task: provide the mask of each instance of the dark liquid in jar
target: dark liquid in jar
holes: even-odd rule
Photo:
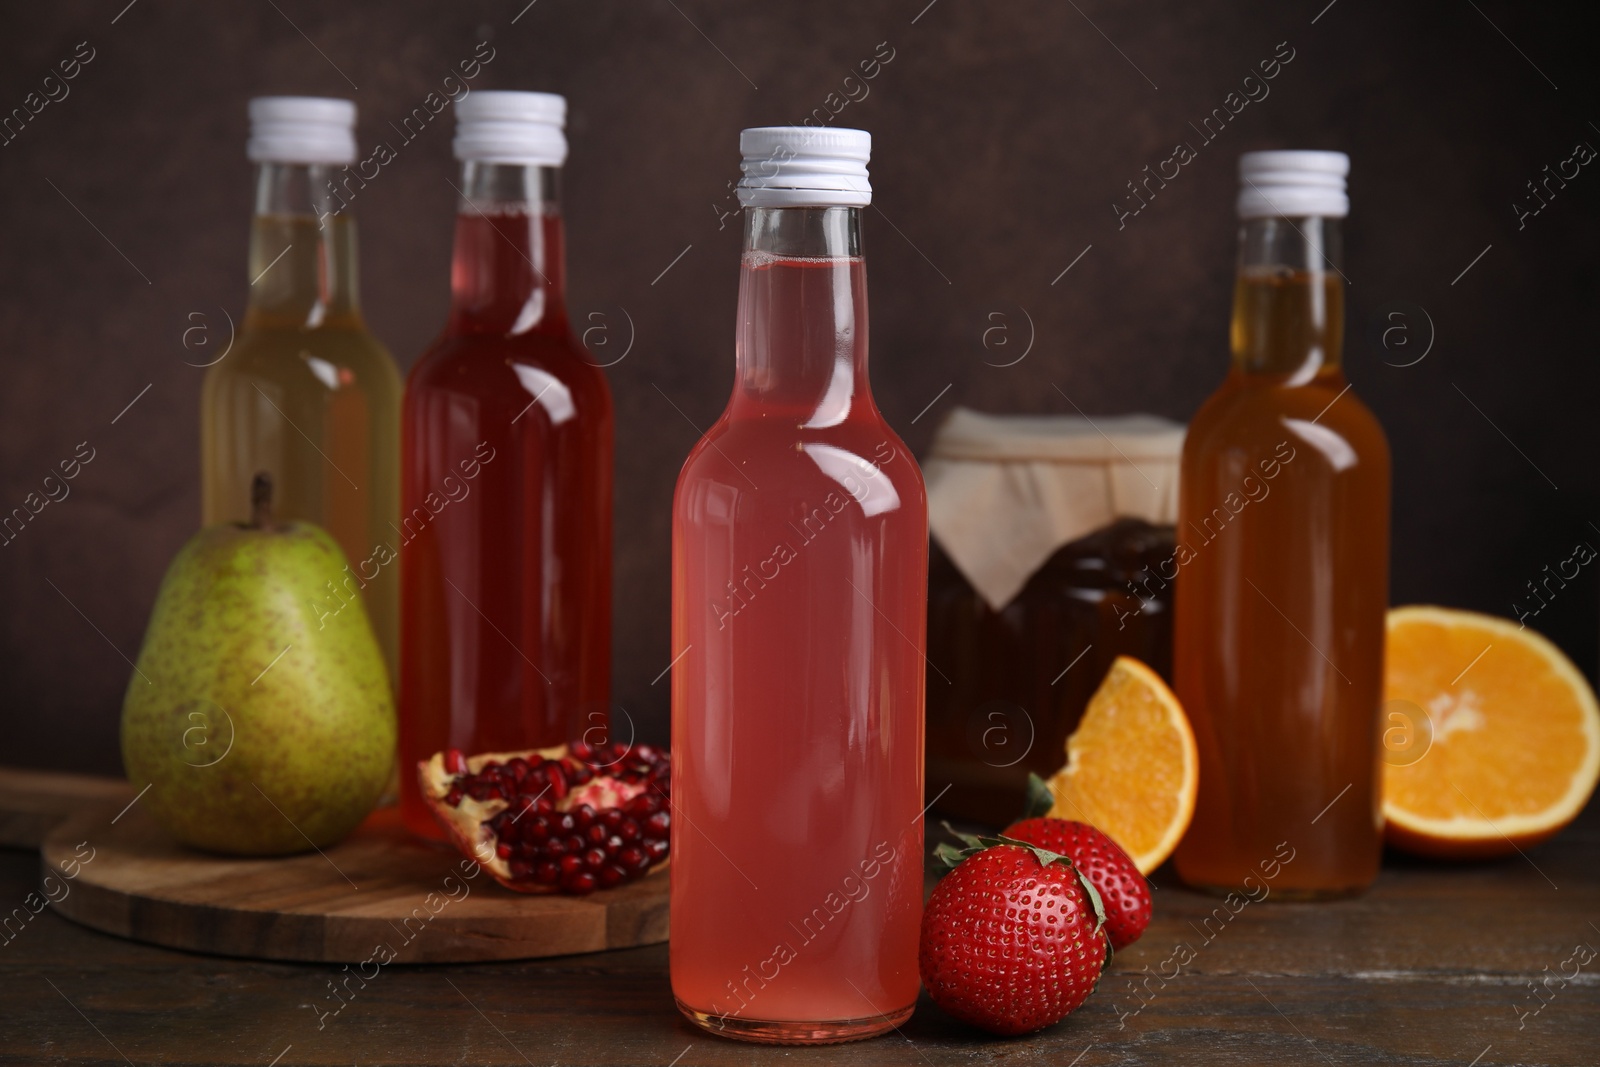
[[[1116,655],[1136,656],[1170,681],[1172,656],[1172,584],[1169,579],[1175,547],[1173,527],[1124,518],[1058,549],[1001,612],[995,613],[935,542],[930,551],[925,794],[940,814],[1003,826],[1023,814],[1028,773],[1049,777],[1065,764],[1065,742]]]

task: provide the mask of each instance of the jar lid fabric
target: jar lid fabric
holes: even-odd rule
[[[923,468],[927,487],[931,533],[941,547],[995,612],[1004,608],[1040,566],[1062,546],[1122,518],[1136,518],[1159,525],[1176,522],[1179,461],[1186,427],[1154,415],[1093,416],[996,416],[957,407],[941,424]]]

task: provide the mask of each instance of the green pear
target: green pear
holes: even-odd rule
[[[359,596],[348,587],[345,558],[333,538],[313,523],[272,521],[270,479],[260,473],[252,486],[253,522],[225,523],[203,529],[182,548],[163,579],[124,703],[121,740],[126,774],[153,816],[178,840],[201,849],[239,855],[282,855],[330,845],[345,836],[371,811],[390,777],[396,746],[396,719],[384,661]]]

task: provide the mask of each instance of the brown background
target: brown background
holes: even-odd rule
[[[219,344],[242,306],[251,180],[243,152],[246,98],[263,93],[346,95],[358,102],[363,154],[487,36],[497,53],[476,86],[562,91],[571,103],[566,194],[574,317],[605,313],[615,352],[633,347],[610,372],[618,410],[615,696],[655,738],[666,732],[668,640],[668,512],[677,467],[698,434],[663,393],[702,428],[722,409],[731,381],[738,229],[720,225],[741,126],[799,121],[886,41],[895,57],[835,122],[873,131],[876,208],[868,217],[874,382],[881,407],[920,454],[940,416],[958,403],[993,411],[1070,411],[1052,383],[1090,414],[1145,410],[1185,420],[1225,372],[1236,154],[1257,147],[1327,147],[1353,154],[1348,372],[1388,430],[1395,453],[1394,601],[1440,601],[1509,615],[1526,584],[1585,540],[1598,546],[1593,303],[1600,175],[1588,167],[1519,233],[1512,205],[1541,170],[1600,140],[1590,39],[1564,16],[1509,3],[1383,4],[1354,0],[1219,5],[967,0],[724,4],[705,0],[424,4],[106,2],[14,7],[0,33],[0,111],[12,109],[85,39],[96,58],[0,154],[0,510],[9,511],[83,440],[97,452],[64,503],[49,505],[0,556],[0,762],[116,770],[119,701],[163,567],[198,522],[197,406],[202,372],[185,365],[184,330],[203,321]],[[407,367],[443,322],[454,195],[446,112],[359,196],[364,298],[372,326]],[[1596,567],[1590,567],[1534,620],[1592,674],[1596,663]],[[1285,40],[1296,57],[1211,145],[1190,129]],[[1110,206],[1145,165],[1165,159],[1182,139],[1200,155],[1120,232]],[[1382,328],[1407,325],[1412,347],[1380,346]],[[1014,347],[985,350],[984,331],[1000,321]],[[1001,369],[1026,342],[1030,317],[1036,341],[1023,362]]]

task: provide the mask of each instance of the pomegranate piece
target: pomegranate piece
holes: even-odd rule
[[[503,885],[520,892],[583,895],[636,880],[666,865],[670,846],[670,757],[654,746],[575,743],[566,747],[468,756],[456,749],[446,750],[417,765],[418,780],[427,803],[455,845]]]

